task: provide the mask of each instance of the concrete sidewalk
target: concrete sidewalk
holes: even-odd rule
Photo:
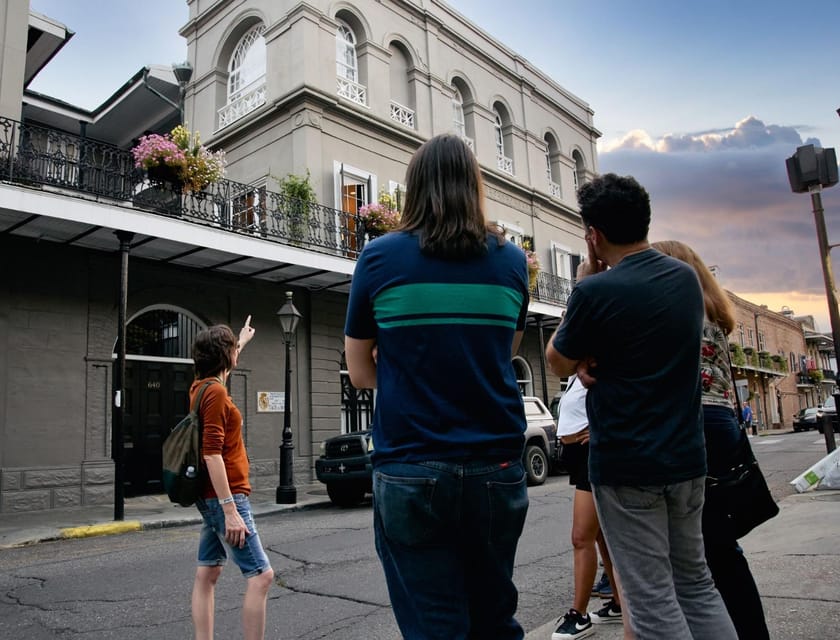
[[[53,540],[113,534],[150,529],[180,526],[199,523],[201,519],[195,507],[182,507],[172,504],[165,495],[130,498],[124,500],[124,520],[113,521],[114,505],[89,506],[33,512],[1,514],[0,519],[0,549]],[[330,502],[323,484],[317,482],[310,484],[297,486],[297,503],[289,505],[275,505],[275,488],[252,492],[251,497],[252,510],[255,516],[292,510],[298,510],[328,506]]]
[[[780,513],[772,520],[753,531],[741,541],[762,598],[771,638],[782,640],[793,638],[824,640],[837,638],[840,627],[840,491],[813,490],[805,493],[790,495],[779,502]],[[622,640],[621,624],[596,625],[596,633],[590,637],[605,640]],[[557,623],[555,619],[526,634],[526,640],[550,640]],[[602,606],[603,601],[594,598],[590,603],[590,610]]]

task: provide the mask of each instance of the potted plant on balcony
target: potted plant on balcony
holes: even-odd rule
[[[732,357],[732,364],[738,367],[746,365],[746,358],[744,350],[740,344],[734,343],[730,343],[729,347]]]
[[[529,286],[529,290],[534,291],[537,282],[537,278],[540,270],[540,262],[536,252],[530,249],[525,249],[525,252],[528,270]]]
[[[373,203],[362,206],[359,210],[359,217],[363,224],[368,238],[372,239],[382,235],[394,229],[399,224],[400,218],[399,213],[380,203]]]
[[[142,137],[132,151],[136,167],[146,169],[149,180],[160,185],[166,185],[176,191],[199,191],[208,185],[221,179],[225,173],[225,158],[224,151],[211,152],[201,144],[198,132],[190,133],[183,125],[178,125],[169,134],[152,134]]]
[[[310,182],[311,176],[309,169],[307,169],[305,175],[288,174],[283,178],[275,178],[278,185],[279,192],[283,199],[282,212],[288,223],[288,234],[290,238],[296,241],[302,240],[306,233],[306,228],[309,222],[311,206],[317,203],[317,197],[314,189]]]
[[[811,381],[815,384],[819,384],[823,379],[823,373],[821,369],[810,368],[806,371]]]

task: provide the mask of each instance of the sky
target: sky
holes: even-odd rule
[[[810,197],[790,192],[784,161],[804,143],[833,148],[840,145],[840,39],[840,1],[814,0],[804,3],[774,0],[705,0],[701,2],[650,0],[448,0],[451,6],[593,108],[595,126],[600,132],[598,170],[634,176],[650,191],[653,213],[650,240],[679,239],[693,246],[709,265],[717,265],[722,286],[750,301],[779,311],[785,305],[799,315],[814,314],[819,330],[829,332],[828,307]],[[98,106],[144,65],[178,63],[186,58],[186,43],[177,33],[189,15],[183,0],[31,0],[32,9],[62,22],[77,34],[31,85],[32,89],[89,109]],[[829,243],[840,242],[840,186],[822,192]]]

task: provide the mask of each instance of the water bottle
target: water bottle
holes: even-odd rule
[[[188,478],[192,478],[196,477],[196,470],[194,466],[190,465],[186,467],[185,476]]]

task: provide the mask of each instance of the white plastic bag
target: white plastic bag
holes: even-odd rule
[[[840,489],[840,455],[835,455],[833,462],[828,468],[822,478],[817,487],[817,489]]]
[[[789,483],[795,486],[796,490],[801,493],[817,487],[830,470],[837,473],[837,466],[840,465],[840,449],[835,449],[833,452],[827,455]],[[830,488],[824,487],[820,485],[820,488]]]

